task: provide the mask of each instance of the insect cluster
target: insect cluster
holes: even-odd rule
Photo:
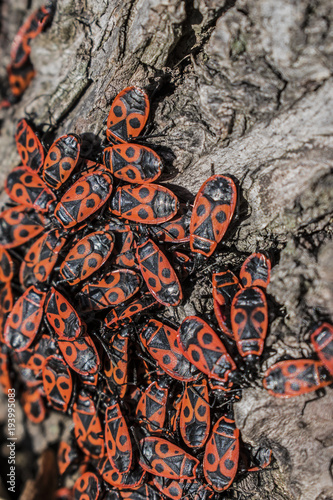
[[[12,203],[0,214],[0,381],[4,394],[14,385],[26,415],[32,422],[39,423],[46,418],[46,404],[54,410],[73,415],[72,441],[59,443],[58,464],[62,485],[57,494],[59,499],[195,499],[224,498],[236,475],[263,468],[270,463],[272,450],[243,444],[233,416],[233,402],[240,398],[242,385],[250,383],[263,350],[268,326],[268,314],[265,290],[269,282],[271,265],[269,258],[261,253],[253,253],[242,264],[238,278],[229,269],[212,274],[214,311],[220,331],[198,316],[188,316],[177,326],[163,314],[183,301],[183,288],[194,283],[205,258],[211,257],[225,234],[233,217],[237,200],[237,187],[230,177],[215,174],[203,183],[191,208],[164,185],[154,184],[163,171],[162,160],[152,149],[135,142],[145,126],[149,113],[149,100],[145,92],[137,87],[127,87],[115,98],[108,117],[106,134],[108,142],[102,162],[85,158],[81,154],[81,138],[73,133],[57,138],[46,153],[32,126],[23,118],[17,125],[16,142],[22,163],[9,174],[4,187]],[[333,333],[331,325],[324,324],[311,336],[321,361],[303,360],[278,363],[269,369],[264,378],[264,387],[276,396],[290,397],[331,383]],[[64,487],[71,474],[79,475],[73,487]]]

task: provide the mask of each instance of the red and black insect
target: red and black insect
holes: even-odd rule
[[[186,445],[191,448],[199,448],[204,445],[208,437],[210,430],[210,411],[207,381],[204,379],[199,382],[191,383],[192,384],[187,383],[182,399],[179,420],[179,426],[182,437]]]
[[[324,323],[314,331],[311,335],[311,342],[319,358],[333,377],[333,326],[328,323]]]
[[[203,465],[204,475],[206,480],[212,487],[216,491],[221,492],[226,490],[232,483],[237,472],[239,456],[239,429],[236,428],[234,419],[227,416],[222,416],[216,423],[213,428],[212,433],[206,445]]]
[[[11,256],[8,251],[7,251],[3,248],[0,245],[0,284],[2,284],[10,282],[13,277],[14,273],[14,263]]]
[[[110,231],[114,233],[116,238],[115,245],[118,254],[124,253],[132,249],[134,240],[134,234],[130,225],[125,223],[124,222],[114,218],[112,218],[111,221],[106,224],[104,228],[105,230]]]
[[[169,415],[170,425],[173,432],[176,433],[178,428],[181,408],[183,395],[183,391],[177,393],[173,400],[172,405],[169,411]]]
[[[97,231],[87,235],[75,244],[61,264],[59,272],[62,278],[70,285],[74,285],[87,278],[104,264],[111,254],[114,246],[114,237],[112,233],[101,231]]]
[[[72,395],[73,383],[71,374],[65,361],[59,356],[52,355],[52,356],[47,357],[43,365],[43,386],[47,399],[53,408],[62,412],[66,412]]]
[[[240,273],[240,280],[243,287],[258,286],[256,287],[267,288],[270,280],[271,263],[269,258],[265,255],[261,253],[253,253],[245,260],[241,268]]]
[[[127,143],[123,144],[118,144],[104,149],[104,155],[103,160],[106,167],[114,176],[125,182],[140,184],[154,182],[162,174],[162,163],[160,157],[151,149],[147,147],[134,144]]]
[[[7,348],[2,344],[0,344],[0,388],[3,394],[7,396],[11,393],[7,391],[9,391],[12,387],[12,384],[10,376],[9,365],[9,359],[8,354],[6,351]]]
[[[158,227],[152,227],[151,232],[154,236],[154,238],[158,238],[158,242],[175,243],[185,243],[189,242],[189,228],[190,220],[188,212],[182,210],[181,214],[177,216],[171,220],[158,225]]]
[[[54,216],[61,226],[67,229],[71,228],[85,220],[92,215],[103,206],[111,194],[112,190],[112,177],[106,172],[104,168],[99,169],[83,174],[65,193],[55,208]]]
[[[137,465],[127,473],[119,473],[115,467],[111,463],[107,455],[100,460],[97,466],[98,471],[104,480],[109,484],[116,488],[121,489],[129,488],[135,490],[142,484],[144,479],[146,475],[146,471]]]
[[[95,282],[91,282],[86,284],[78,295],[82,309],[85,310],[98,310],[121,304],[135,295],[140,287],[140,278],[134,271],[127,269],[119,269],[110,272],[104,275],[103,278]]]
[[[184,382],[188,381],[192,381],[198,378],[199,374],[198,370],[185,358],[180,349],[177,337],[177,331],[162,323],[154,319],[150,319],[140,333],[140,338],[143,345],[158,364],[165,372],[173,378]]]
[[[44,162],[45,156],[43,147],[35,133],[32,128],[29,124],[25,119],[22,119],[18,122],[15,136],[16,144],[18,152],[22,160],[24,166],[34,172],[38,172],[42,167]]]
[[[153,436],[143,438],[140,442],[140,456],[139,465],[145,470],[155,475],[173,479],[195,479],[196,475],[196,471],[199,464],[199,460],[187,453],[177,446],[167,440]]]
[[[86,472],[78,478],[75,483],[73,487],[73,491],[74,499],[72,500],[99,500],[101,497],[102,487],[101,482],[97,476],[97,475],[91,472]]]
[[[235,184],[231,178],[221,175],[214,175],[205,181],[201,187],[195,199],[190,224],[190,247],[193,252],[200,253],[208,257],[213,253],[217,245],[222,239],[230,223],[236,206],[237,196],[237,190]]]
[[[154,486],[164,495],[168,498],[175,500],[189,499],[198,500],[208,500],[212,498],[215,493],[207,484],[203,484],[196,480],[192,481],[182,480],[177,480],[167,479],[163,477],[158,476],[154,476],[153,481]]]
[[[309,359],[292,359],[278,362],[270,367],[266,372],[263,381],[263,386],[273,396],[281,398],[289,398],[308,393],[331,384],[333,380],[326,368],[322,362]]]
[[[268,315],[266,298],[264,292],[259,287],[251,287],[240,290],[233,298],[231,308],[231,321],[234,338],[240,355],[245,358],[245,362],[252,363],[262,354],[268,325]]]
[[[100,359],[96,348],[91,338],[88,336],[82,336],[75,340],[68,341],[60,339],[58,343],[63,356],[68,365],[75,371],[80,374],[83,375],[95,374],[98,370],[100,365]]]
[[[50,187],[56,190],[60,188],[66,181],[76,166],[79,158],[81,146],[81,141],[80,137],[74,134],[68,134],[58,138],[51,146],[47,154],[43,167],[42,176],[46,184]]]
[[[162,381],[159,382],[155,381],[148,386],[142,394],[136,408],[136,416],[141,424],[146,427],[147,430],[152,433],[158,433],[162,432],[165,420],[168,395],[168,387],[164,385]]]
[[[134,243],[134,239],[132,231],[129,231],[124,237],[124,244],[121,244],[121,248],[119,252],[119,245],[117,245],[117,251],[114,255],[112,261],[113,265],[120,268],[130,269],[134,271],[139,271],[139,266],[136,259],[136,254],[135,249],[133,243]]]
[[[39,387],[33,388],[27,388],[23,390],[20,396],[20,399],[24,412],[30,421],[36,424],[43,422],[45,418],[46,414],[45,406],[43,398],[41,395]]]
[[[117,220],[114,219],[104,227],[105,230],[113,231],[115,234],[115,247],[116,251],[112,261],[114,265],[120,268],[125,268],[134,270],[138,270],[138,265],[135,258],[134,239],[134,234],[129,224],[125,224]]]
[[[19,352],[24,350],[29,347],[37,335],[43,315],[43,307],[46,295],[46,292],[40,290],[34,286],[30,286],[15,303],[6,321],[4,328],[4,340],[6,345]]]
[[[21,379],[23,380],[27,387],[33,387],[40,386],[42,382],[42,368],[45,358],[44,354],[36,353],[34,348],[29,348],[20,352],[14,352],[12,356],[18,369],[19,374]]]
[[[123,268],[130,269],[136,272],[139,268],[136,258],[135,250],[131,249],[122,253],[117,253],[114,255],[113,264],[118,267]]]
[[[183,490],[184,483],[185,485],[187,481],[179,480],[168,479],[162,476],[155,475],[153,479],[153,484],[158,490],[161,493],[167,498],[171,498],[175,500],[182,500],[185,496]]]
[[[104,373],[107,378],[107,384],[112,393],[119,394],[119,398],[123,398],[127,390],[128,365],[129,359],[128,353],[129,335],[128,329],[122,328],[121,330],[116,332],[110,344],[110,349],[104,363]]]
[[[149,100],[147,95],[142,89],[132,86],[124,89],[117,95],[112,104],[108,117],[106,135],[109,141],[122,143],[131,141],[131,139],[138,137],[145,125],[149,114],[150,106]]]
[[[178,200],[175,194],[164,186],[153,184],[138,185],[140,186],[130,185],[125,185],[117,188],[111,199],[110,210],[112,214],[122,218],[139,223],[150,224],[159,224],[167,221],[171,219],[176,215],[178,208]]]
[[[185,357],[202,372],[210,377],[218,380],[224,383],[228,383],[230,375],[236,370],[236,366],[219,337],[209,326],[204,320],[195,316],[190,316],[183,321],[178,331],[178,338],[180,347]]]
[[[52,203],[56,200],[55,196],[42,180],[39,175],[31,171],[24,167],[16,167],[8,176],[5,182],[5,190],[11,200],[17,203],[41,212],[47,212],[51,203]]]
[[[103,497],[103,500],[161,500],[161,497],[157,491],[149,484],[144,484],[132,490],[130,489],[112,490],[107,492],[105,497]]]
[[[29,58],[31,50],[30,43],[45,27],[48,23],[54,11],[54,6],[52,2],[49,3],[39,8],[28,17],[18,31],[12,43],[10,55],[11,65],[19,69]]]
[[[141,314],[154,307],[158,306],[159,304],[149,291],[142,294],[139,298],[130,303],[131,304],[117,306],[108,313],[105,319],[105,323],[107,327],[112,328],[127,322],[128,323],[132,322],[135,319]]]
[[[214,273],[212,277],[214,306],[214,312],[220,328],[226,335],[232,339],[234,338],[231,326],[230,313],[232,301],[237,292],[242,288],[236,276],[231,271],[227,270],[219,273]]]
[[[42,386],[42,370],[45,360],[48,356],[60,354],[56,341],[48,335],[45,332],[36,343],[33,348],[29,348],[23,351],[17,352],[16,350],[13,356],[14,358],[22,379],[28,387]]]
[[[66,238],[60,235],[59,231],[55,229],[52,229],[45,233],[37,240],[31,246],[25,256],[20,268],[20,282],[25,288],[30,286],[39,282],[45,282],[50,276],[56,263],[60,251],[66,242]]]
[[[60,487],[62,488],[58,488],[54,493],[54,496],[55,500],[73,500],[73,488],[64,487]]]
[[[71,341],[77,339],[81,334],[85,332],[86,328],[80,317],[73,306],[72,306],[62,294],[53,287],[51,287],[45,307],[46,319],[60,339]]]
[[[0,287],[0,334],[1,332],[1,319],[2,321],[11,310],[12,310],[14,302],[14,298],[12,288],[12,284],[11,282],[7,282]]]
[[[10,313],[13,307],[14,301],[12,286],[11,282],[7,282],[0,287],[0,340],[4,343],[3,334],[4,324],[7,317],[8,313]]]
[[[78,452],[76,448],[73,444],[71,439],[71,442],[69,443],[65,441],[60,441],[57,456],[57,463],[60,476],[61,475],[65,474],[70,468],[73,464],[78,463],[79,456]]]
[[[42,232],[45,226],[45,220],[42,215],[28,210],[25,206],[20,205],[3,211],[0,215],[0,247],[5,248],[12,248],[20,246],[33,238]]]
[[[8,103],[7,108],[13,103],[17,102],[22,95],[30,84],[32,80],[35,76],[36,72],[30,60],[27,60],[21,67],[17,68],[10,63],[7,67],[7,73],[10,92],[7,103]],[[32,162],[32,166],[40,168],[41,166],[38,160]],[[30,157],[32,160],[32,151],[29,151]]]
[[[100,420],[97,414],[95,405],[92,399],[83,392],[79,393],[76,401],[73,406],[73,411],[74,433],[78,446],[82,449],[85,454],[93,458],[101,458],[104,454],[104,443],[103,432]]]
[[[182,290],[177,276],[171,265],[165,255],[153,241],[149,239],[142,243],[137,245],[137,257],[143,278],[147,285],[150,291],[157,301],[166,306],[178,306],[183,297]]]
[[[132,464],[132,446],[130,437],[126,422],[119,405],[115,399],[113,398],[106,410],[105,417],[105,439],[108,458],[113,467],[120,473],[124,473],[129,472]]]

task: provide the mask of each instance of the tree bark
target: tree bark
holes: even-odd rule
[[[241,197],[238,221],[221,248],[238,258],[257,249],[273,251],[276,262],[268,292],[272,303],[270,328],[263,369],[285,355],[296,357],[312,356],[309,340],[310,329],[318,319],[332,320],[333,278],[331,263],[333,258],[332,230],[333,102],[332,68],[333,56],[333,10],[330,0],[191,0],[111,0],[59,0],[51,28],[32,43],[32,59],[37,75],[19,103],[2,113],[0,145],[2,153],[1,186],[7,174],[19,161],[14,141],[15,124],[27,111],[45,134],[45,140],[70,132],[84,134],[86,150],[97,150],[104,141],[105,122],[112,100],[119,91],[128,85],[144,86],[151,94],[151,119],[149,143],[161,154],[166,166],[164,179],[195,194],[202,182],[214,172],[233,176],[238,181]],[[333,451],[332,388],[328,388],[325,397],[308,405],[302,416],[302,408],[311,395],[284,401],[275,400],[260,389],[246,391],[235,412],[244,441],[271,446],[279,468],[262,472],[238,483],[233,498],[325,500],[333,497],[332,462]],[[2,0],[2,65],[0,77],[5,80],[5,66],[9,61],[10,42],[24,17],[26,2]],[[33,9],[41,4],[32,1]]]

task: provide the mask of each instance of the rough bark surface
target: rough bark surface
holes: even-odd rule
[[[165,179],[195,194],[203,181],[214,172],[235,176],[241,190],[239,219],[222,248],[225,255],[235,256],[253,251],[273,249],[277,260],[269,289],[272,306],[264,368],[285,355],[295,357],[312,356],[308,332],[317,319],[332,319],[333,287],[332,261],[333,257],[332,229],[333,103],[332,69],[333,65],[333,8],[330,0],[187,0],[59,0],[52,27],[32,43],[32,58],[37,74],[20,103],[2,113],[0,185],[18,160],[14,140],[15,123],[27,112],[46,133],[46,138],[69,132],[84,134],[91,148],[98,147],[104,139],[105,121],[112,100],[121,89],[130,84],[147,88],[152,96],[152,119],[150,132],[159,136],[148,140],[164,159],[167,173]],[[324,500],[333,498],[332,458],[333,454],[333,390],[328,387],[325,397],[302,408],[312,395],[279,402],[261,390],[248,389],[237,406],[237,419],[244,441],[271,446],[278,466],[238,482],[232,493],[234,498]],[[5,67],[9,60],[10,42],[26,14],[27,2],[3,0],[1,4],[1,79],[5,81]],[[56,439],[53,426],[45,425],[43,441],[32,439],[39,450]],[[32,8],[41,4],[33,1]]]

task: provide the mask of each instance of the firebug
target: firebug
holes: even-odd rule
[[[162,431],[166,415],[166,410],[168,394],[168,387],[164,387],[162,383],[155,381],[148,386],[142,394],[136,408],[136,416],[141,424],[146,427],[149,432],[154,433],[158,433]]]
[[[4,328],[4,340],[7,345],[18,352],[27,349],[31,344],[37,335],[43,315],[43,307],[46,295],[46,292],[40,290],[34,286],[30,286],[15,303],[6,321]]]
[[[140,287],[140,278],[134,271],[127,269],[118,269],[105,274],[104,274],[102,279],[94,282],[88,282],[82,289],[78,296],[83,310],[98,310],[121,304],[135,295]]]
[[[154,436],[149,436],[151,437],[143,438],[140,442],[140,456],[139,465],[145,470],[155,475],[173,479],[195,479],[196,475],[196,470],[199,464],[199,460],[187,453],[177,446],[167,440]]]
[[[108,117],[106,135],[108,140],[110,141],[123,143],[131,141],[131,139],[138,137],[145,125],[149,114],[150,106],[149,100],[147,94],[140,88],[133,86],[124,89],[117,95],[112,104]]]
[[[97,475],[91,472],[86,472],[78,478],[73,486],[74,500],[98,500],[102,497],[100,496],[102,489],[101,481],[98,479]]]
[[[80,137],[74,134],[68,134],[58,138],[51,146],[47,154],[43,167],[42,176],[46,184],[50,187],[56,190],[60,188],[66,181],[76,166],[80,155],[81,141]]]
[[[180,421],[179,426],[182,437],[186,445],[191,448],[199,448],[204,445],[208,437],[210,430],[210,411],[207,381],[204,379],[198,382],[187,383],[185,389],[182,399],[180,415]]]
[[[234,338],[231,326],[230,317],[231,304],[234,297],[238,291],[242,288],[236,276],[231,271],[227,270],[219,273],[214,273],[212,277],[214,306],[214,312],[220,328],[226,335],[232,339]]]
[[[65,361],[59,356],[52,355],[52,356],[47,357],[43,366],[43,385],[46,396],[49,402],[54,409],[62,412],[66,412],[72,395],[73,383],[71,374]]]
[[[5,248],[12,248],[17,247],[32,239],[43,231],[45,226],[45,220],[42,215],[28,210],[25,206],[20,205],[8,209],[0,213],[0,247]]]
[[[232,483],[237,472],[239,455],[239,430],[236,428],[234,419],[227,416],[222,416],[216,423],[213,428],[211,436],[206,444],[203,465],[204,475],[206,480],[212,487],[216,491],[221,492],[226,490]]]
[[[55,208],[54,214],[55,218],[60,225],[66,229],[71,228],[80,223],[92,215],[103,206],[111,194],[112,190],[112,180],[110,175],[102,168],[83,174],[65,193]]]
[[[333,377],[333,326],[328,323],[324,323],[314,331],[311,335],[311,342],[318,356],[321,361]]]
[[[240,273],[240,280],[243,287],[247,287],[254,286],[264,288],[268,286],[270,279],[271,263],[269,258],[265,255],[261,253],[253,253],[245,260],[241,268]]]
[[[250,287],[241,290],[233,297],[231,308],[231,321],[233,334],[239,353],[244,357],[246,362],[251,363],[262,354],[268,325],[268,316],[266,296],[260,288],[256,287]]]
[[[85,326],[75,309],[60,292],[53,287],[51,287],[45,307],[46,319],[60,339],[67,340],[73,340],[78,338],[81,334],[85,332]]]
[[[101,458],[104,454],[104,441],[102,428],[100,420],[97,414],[95,405],[92,399],[88,395],[81,391],[78,395],[77,400],[73,406],[73,411],[74,433],[78,445],[83,451],[86,454],[93,458]]]
[[[100,365],[100,359],[96,348],[91,338],[87,335],[74,340],[68,341],[60,339],[59,340],[58,344],[64,358],[68,365],[75,371],[81,375],[95,374],[98,370]]]
[[[130,437],[126,422],[123,416],[119,405],[115,399],[113,398],[106,410],[105,417],[105,436],[107,452],[109,460],[113,467],[120,473],[124,473],[129,472],[132,462],[132,446]]]
[[[322,362],[309,359],[292,359],[278,362],[270,367],[266,372],[263,381],[263,386],[272,395],[279,398],[289,398],[308,393],[331,384],[333,380]]]
[[[171,219],[176,215],[178,208],[178,200],[175,194],[164,186],[154,184],[134,185],[129,184],[117,188],[111,199],[111,203],[110,210],[112,214],[138,223],[151,224],[159,224],[167,221]]]
[[[146,324],[140,333],[140,338],[143,345],[164,371],[174,379],[186,382],[187,381],[192,381],[198,378],[199,373],[193,364],[192,364],[185,358],[180,349],[177,337],[177,331],[166,325],[154,319],[150,319]]]
[[[221,175],[214,175],[205,181],[201,187],[195,199],[191,218],[190,229],[190,243],[191,251],[202,254],[208,257],[213,253],[217,245],[222,239],[228,227],[233,216],[236,205],[237,197],[237,190],[235,184],[231,178]]]
[[[32,244],[25,256],[20,268],[20,282],[23,287],[28,287],[39,282],[45,282],[50,276],[57,261],[59,253],[65,244],[67,239],[61,235],[57,229],[52,229],[46,232]]]
[[[162,169],[162,163],[160,157],[151,149],[147,147],[134,144],[126,143],[124,144],[119,144],[109,147],[104,150],[104,163],[108,170],[116,177],[125,182],[139,184],[154,182],[161,175]]]
[[[45,156],[44,149],[38,138],[32,128],[29,124],[25,119],[22,119],[18,122],[15,136],[17,149],[20,156],[25,167],[34,172],[38,172],[42,167],[44,162]]]
[[[83,279],[87,278],[104,264],[111,254],[114,244],[114,237],[112,233],[101,231],[97,231],[89,234],[77,242],[64,259],[60,267],[59,272],[64,281],[72,285],[79,283]]]
[[[166,306],[178,306],[183,296],[180,283],[176,274],[168,260],[164,254],[152,240],[147,240],[142,243],[137,245],[137,259],[139,263],[142,275],[150,291],[157,301]]]
[[[210,377],[218,380],[222,382],[228,382],[230,375],[236,370],[236,366],[219,337],[205,321],[195,316],[188,316],[182,323],[178,331],[178,338],[181,350],[186,358],[201,371]]]

